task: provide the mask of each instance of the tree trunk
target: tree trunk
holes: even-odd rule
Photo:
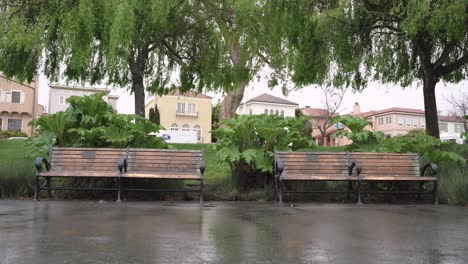
[[[145,117],[145,90],[143,82],[143,76],[136,74],[132,77],[132,89],[134,93],[135,103],[135,114],[140,116]]]
[[[237,109],[241,102],[243,98],[245,87],[247,86],[247,82],[241,82],[236,88],[231,91],[228,91],[221,104],[220,113],[220,121],[226,119],[230,119],[234,117]],[[241,57],[241,48],[238,38],[232,44],[230,51],[230,57],[231,61],[235,67],[242,66]]]
[[[246,85],[246,83],[242,83],[239,87],[232,91],[229,91],[221,103],[220,114],[219,118],[222,120],[226,119],[230,119],[234,117],[236,113],[236,111],[241,102],[243,98],[244,92]]]
[[[440,136],[438,118],[435,90],[437,79],[431,74],[428,76],[424,76],[423,84],[424,101],[425,109],[426,129],[426,133],[434,137],[439,138]]]
[[[323,146],[325,145],[325,141],[326,133],[324,132],[322,133],[321,133],[318,144],[319,146]]]

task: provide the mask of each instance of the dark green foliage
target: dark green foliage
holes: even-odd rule
[[[153,107],[155,108],[150,108],[149,112],[149,116],[148,119],[152,122],[158,125],[160,125],[160,114],[159,110],[157,106]]]
[[[67,99],[70,106],[63,112],[42,116],[38,119],[31,122],[31,125],[35,126],[39,133],[30,139],[30,143],[36,146],[44,151],[47,143],[51,142],[53,134],[55,145],[63,147],[65,146],[72,147],[116,147],[123,148],[128,146],[133,147],[164,148],[168,147],[162,138],[147,135],[150,133],[157,132],[161,127],[137,115],[129,115],[117,114],[102,98],[103,94],[95,94],[88,96],[73,96]]]
[[[305,150],[314,148],[315,146],[311,140],[302,134],[302,130],[305,124],[308,120],[308,117],[296,118],[285,118],[273,115],[243,115],[229,120],[225,120],[222,124],[226,128],[220,128],[212,132],[218,137],[218,143],[212,147],[217,151],[217,155],[220,161],[228,163],[231,168],[233,180],[239,188],[243,188],[252,187],[256,185],[271,183],[272,179],[274,152],[276,150]]]
[[[214,106],[212,108],[212,126],[211,130],[213,131],[219,128],[220,114],[221,103],[219,102]],[[212,134],[212,143],[217,142],[217,138],[215,134]]]

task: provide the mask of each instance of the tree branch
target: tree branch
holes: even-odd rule
[[[434,69],[437,70],[447,59],[450,53],[453,49],[454,47],[453,43],[448,43],[450,44],[446,45],[441,55],[438,60],[434,63]]]
[[[456,60],[448,65],[444,66],[440,66],[438,70],[435,72],[438,76],[442,76],[450,73],[456,70],[461,67],[465,64],[468,63],[468,53],[465,53],[462,57],[457,60]]]

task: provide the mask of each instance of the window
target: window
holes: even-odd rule
[[[403,116],[399,115],[398,118],[398,123],[401,127],[403,124]]]
[[[63,96],[59,96],[59,105],[65,105],[65,96],[61,95]]]
[[[171,126],[170,130],[173,131],[178,131],[179,130],[178,125],[179,124],[173,123]]]
[[[196,115],[197,113],[197,105],[192,103],[188,103],[187,105],[188,109],[187,108],[187,113],[191,115]]]
[[[197,131],[197,140],[200,141],[201,141],[202,137],[201,136],[201,131],[202,133],[201,128],[199,125],[194,125],[193,127],[193,131]]]
[[[2,118],[0,118],[0,132],[2,129]]]
[[[268,115],[268,109],[265,109],[264,112],[264,114]]]
[[[0,102],[5,102],[6,100],[6,91],[4,91],[0,90]]]
[[[414,127],[418,127],[418,117],[413,117],[413,125]]]
[[[8,126],[7,130],[10,131],[21,131],[22,121],[21,119],[8,119]]]
[[[448,132],[448,123],[444,122],[440,122],[439,125],[439,130],[442,132]]]
[[[411,124],[411,116],[406,116],[406,126],[410,126]]]
[[[378,125],[381,126],[384,124],[384,118],[383,117],[379,117],[378,120]]]
[[[249,113],[251,116],[253,112],[252,109],[249,109]]]
[[[284,116],[284,110],[281,110],[281,116],[285,117]]]
[[[14,103],[20,103],[21,99],[21,92],[19,92],[13,91],[12,94],[11,102]]]
[[[270,115],[273,115],[274,114],[274,110],[272,109],[270,109]]]
[[[279,110],[276,110],[275,113],[277,115],[279,115]]]
[[[180,114],[185,114],[185,103],[182,103],[178,102],[177,105],[177,113]]]
[[[424,128],[425,126],[425,118],[424,117],[420,119],[421,127]]]
[[[463,125],[461,124],[455,124],[455,132],[458,133],[462,133],[464,129],[463,130]],[[0,120],[0,127],[1,125],[1,118]]]
[[[182,127],[182,131],[190,131],[190,126],[188,124],[184,124]]]
[[[391,124],[392,122],[392,116],[390,115],[388,116],[386,116],[386,124]]]

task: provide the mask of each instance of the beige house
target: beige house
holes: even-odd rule
[[[273,115],[280,115],[286,117],[294,117],[296,108],[298,108],[298,104],[294,102],[278,97],[273,96],[265,93],[250,99],[240,105],[237,109],[236,113],[240,115],[258,115],[262,114]]]
[[[148,117],[150,109],[155,107],[159,110],[160,116],[160,123],[166,130],[175,131],[197,131],[197,141],[201,143],[211,143],[212,108],[212,97],[201,94],[197,94],[192,91],[182,94],[178,89],[171,94],[153,97],[155,98],[145,105],[145,116]]]
[[[425,118],[425,114],[424,110],[394,107],[381,110],[365,112],[361,113],[359,104],[355,102],[352,115],[355,116],[360,116],[366,118],[373,123],[373,130],[383,132],[388,137],[393,137],[397,135],[405,135],[408,131],[416,129],[425,129],[426,123]],[[439,122],[440,138],[443,140],[451,140],[461,144],[463,140],[460,134],[464,131],[464,127],[463,120],[455,117],[439,115]]]
[[[90,87],[80,86],[71,86],[56,84],[50,84],[49,95],[49,113],[52,114],[58,112],[64,111],[67,109],[68,105],[66,101],[68,97],[75,96],[81,96],[90,95],[95,93],[102,92],[106,95],[102,97],[112,108],[116,110],[116,104],[119,97],[118,95],[110,95],[110,90],[103,88]]]
[[[26,133],[30,137],[33,132],[33,128],[27,124],[38,117],[42,115],[44,111],[44,107],[38,104],[38,85],[37,81],[28,84],[20,83],[14,80],[4,77],[0,75],[0,130],[19,131]]]

